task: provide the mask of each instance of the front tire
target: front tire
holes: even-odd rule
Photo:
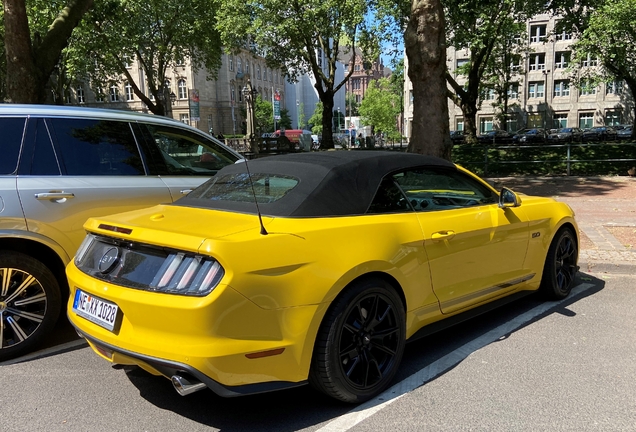
[[[61,300],[59,284],[51,271],[41,262],[25,254],[14,252],[2,251],[0,255],[0,361],[16,357],[31,351],[53,328],[59,315]]]
[[[330,396],[345,402],[361,403],[377,395],[387,387],[397,372],[403,354],[405,343],[405,315],[403,303],[391,285],[381,279],[368,279],[355,283],[346,289],[334,302],[324,318],[315,343],[309,380],[313,387]]]
[[[578,261],[578,250],[576,238],[571,229],[564,228],[558,231],[550,246],[547,255],[540,287],[540,291],[545,298],[552,300],[559,300],[568,296],[574,284],[576,274],[578,270],[577,259]]]

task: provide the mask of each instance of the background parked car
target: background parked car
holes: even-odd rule
[[[583,132],[580,128],[562,128],[555,131],[556,132],[551,132],[548,136],[548,141],[559,142],[570,142],[581,141]]]
[[[457,144],[464,143],[465,141],[465,132],[463,131],[450,131],[450,134],[451,140],[453,144]]]
[[[493,143],[500,144],[511,143],[514,135],[504,130],[492,130],[480,135],[477,138],[478,142],[483,143]]]
[[[632,139],[633,127],[631,126],[627,126],[617,131],[617,138],[621,140],[628,140]]]
[[[585,130],[582,135],[582,140],[587,142],[592,141],[608,141],[617,139],[617,131],[613,127],[607,126],[602,126],[598,127],[593,127]]]
[[[519,131],[514,135],[513,140],[516,143],[524,144],[533,143],[542,143],[546,142],[547,138],[547,134],[544,128],[529,128],[527,129],[523,129]]]
[[[211,177],[221,168],[238,160],[241,156],[204,132],[168,118],[112,110],[20,105],[2,105],[0,109],[0,130],[2,134],[2,154],[0,161],[0,317],[0,360],[14,357],[32,350],[52,329],[69,292],[64,270],[85,236],[83,225],[88,218],[175,201]]]

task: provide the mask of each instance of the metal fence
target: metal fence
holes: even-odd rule
[[[453,146],[453,160],[457,163],[478,172],[483,175],[525,173],[558,175],[589,174],[621,174],[636,162],[636,142],[569,143],[560,144],[522,145],[471,144],[461,144]]]

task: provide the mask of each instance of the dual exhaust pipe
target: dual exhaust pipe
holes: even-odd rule
[[[171,377],[171,381],[175,389],[180,396],[185,396],[204,389],[207,387],[204,383],[192,378],[189,379],[179,375],[174,375]]]

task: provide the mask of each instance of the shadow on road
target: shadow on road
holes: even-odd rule
[[[636,182],[629,178],[625,177],[538,177],[534,178],[530,177],[509,177],[505,178],[497,178],[489,179],[489,183],[498,190],[503,186],[528,195],[543,196],[570,196],[574,197],[587,196],[593,197],[612,196],[616,195],[623,196],[627,190],[634,190],[636,186]]]
[[[279,431],[297,430],[316,426],[334,419],[352,410],[356,406],[337,402],[318,393],[308,386],[266,394],[224,399],[207,390],[184,397],[179,396],[167,379],[150,375],[139,368],[126,371],[128,378],[146,400],[159,408],[171,411],[195,422],[222,430]],[[448,329],[408,344],[401,366],[394,383],[401,381],[461,347],[544,303],[537,295],[531,295]],[[510,337],[519,330],[554,313],[570,316],[575,314],[568,307],[584,298],[593,296],[604,288],[606,282],[584,273],[579,273],[577,284],[584,283],[592,284],[592,287],[559,303],[533,319],[520,325],[502,339]],[[433,381],[456,366],[452,367],[430,380]]]

